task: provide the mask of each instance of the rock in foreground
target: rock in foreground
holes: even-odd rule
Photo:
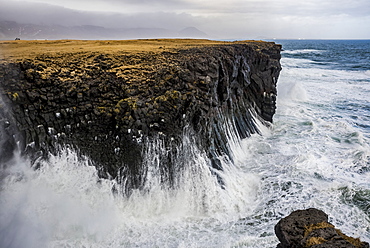
[[[280,220],[275,227],[275,233],[281,243],[276,248],[352,248],[368,248],[369,244],[365,242],[361,242],[360,239],[349,237],[341,232],[341,231],[328,222],[328,215],[320,210],[312,208],[305,210],[299,210],[295,211],[288,216]]]

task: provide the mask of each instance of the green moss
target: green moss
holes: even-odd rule
[[[107,107],[102,106],[98,106],[100,107],[97,107],[98,112],[101,114],[103,114],[107,116],[107,117],[111,117],[112,116],[111,109]]]
[[[120,108],[116,107],[115,107],[113,111],[117,114],[119,114],[121,112]]]
[[[161,102],[167,101],[171,101],[179,99],[181,97],[181,93],[179,91],[173,90],[170,90],[166,91],[164,95],[159,96],[154,99],[155,102],[158,102],[163,101]]]
[[[98,112],[104,113],[102,112],[106,112],[106,107],[98,107],[96,108],[100,111]]]
[[[16,92],[12,94],[11,95],[13,101],[14,99],[14,101],[18,99],[19,98],[19,94]]]
[[[173,79],[173,75],[169,74],[165,76],[164,79],[165,81],[169,81],[169,80]]]
[[[135,97],[129,97],[127,98],[119,100],[115,106],[114,111],[116,114],[123,113],[127,112],[127,108],[131,110],[135,110],[138,108],[137,103],[138,99]]]

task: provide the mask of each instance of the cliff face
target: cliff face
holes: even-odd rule
[[[144,40],[133,41],[135,49],[114,41],[99,42],[101,49],[87,47],[88,42],[71,44],[60,44],[60,51],[56,46],[56,42],[35,44],[45,50],[29,56],[18,55],[6,57],[0,65],[2,104],[2,124],[9,148],[16,145],[11,139],[14,129],[7,128],[16,126],[22,136],[21,149],[34,157],[40,156],[40,151],[57,152],[57,144],[69,144],[91,158],[101,170],[102,174],[108,174],[114,177],[124,172],[130,180],[128,187],[140,187],[142,179],[135,177],[142,168],[142,154],[147,140],[162,139],[169,151],[180,143],[184,130],[191,130],[199,147],[208,153],[214,168],[221,169],[217,159],[219,155],[229,154],[226,135],[223,129],[226,121],[232,122],[239,135],[243,138],[258,131],[253,120],[252,112],[267,122],[271,122],[275,112],[276,84],[281,68],[279,63],[281,46],[266,42],[236,42],[230,43],[220,42],[181,40]],[[171,155],[164,155],[164,164],[171,165]],[[22,43],[17,51],[26,50],[30,43]],[[9,48],[13,43],[1,44]],[[10,110],[6,111],[4,106],[10,106]],[[10,149],[1,152],[8,154]]]

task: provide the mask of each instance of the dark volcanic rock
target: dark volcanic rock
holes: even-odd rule
[[[317,209],[311,208],[306,210],[299,210],[295,211],[288,216],[280,220],[275,227],[275,232],[278,238],[281,243],[276,247],[281,248],[306,248],[310,247],[321,248],[368,248],[369,244],[365,242],[362,242],[358,239],[347,236],[328,222],[328,215]]]
[[[168,167],[163,171],[170,171],[172,158],[178,151],[174,148],[180,144],[185,129],[198,135],[195,139],[199,148],[207,153],[214,168],[221,169],[217,156],[230,154],[224,125],[231,122],[239,136],[243,138],[259,131],[255,124],[255,117],[267,123],[272,121],[276,103],[276,85],[281,68],[279,63],[281,46],[267,42],[244,42],[226,43],[220,42],[209,45],[193,45],[187,40],[176,48],[166,49],[162,41],[152,40],[147,42],[158,44],[155,51],[127,52],[120,50],[113,52],[67,52],[38,54],[34,58],[0,63],[0,70],[2,94],[7,106],[10,106],[18,129],[23,136],[23,150],[32,156],[39,155],[39,151],[57,152],[57,144],[68,144],[92,159],[103,174],[115,177],[125,175],[127,188],[139,188],[143,180],[142,154],[147,140],[161,139],[169,151],[163,155],[163,165]],[[113,41],[106,41],[103,46],[112,46]],[[169,40],[166,44],[172,43],[179,42]]]

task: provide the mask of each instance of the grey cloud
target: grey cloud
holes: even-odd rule
[[[0,2],[2,7],[0,10],[0,19],[19,22],[17,23],[27,23],[47,25],[62,25],[66,26],[87,25],[91,25],[102,26],[110,28],[136,28],[140,27],[153,28],[180,29],[190,26],[196,26],[199,18],[192,17],[191,15],[183,13],[181,14],[161,12],[149,13],[126,14],[116,13],[89,12],[83,11],[79,11],[52,5],[35,3],[26,3]]]
[[[73,9],[86,9],[98,11],[101,6],[105,12],[104,5],[108,9],[112,9],[116,12],[127,12],[127,10],[132,13],[145,12],[161,11],[176,12],[175,10],[184,9],[188,5],[188,1],[184,0],[34,0],[40,3],[48,4],[65,7]],[[9,0],[6,2],[14,2],[14,0]],[[98,5],[100,7],[94,7]]]
[[[278,1],[264,0],[251,0],[249,1],[238,1],[239,4],[220,6],[220,8],[214,7],[214,11],[225,13],[263,14],[266,18],[272,15],[284,15],[307,16],[325,16],[345,14],[356,16],[370,16],[370,1],[366,0],[355,0],[351,1],[345,0],[309,0],[305,1],[283,0]]]
[[[45,4],[22,2],[0,2],[2,7],[0,10],[0,19],[12,21],[15,21],[19,23],[30,23],[34,24],[55,25],[76,25],[82,22],[88,21],[89,18],[83,13],[69,9],[57,6]]]
[[[219,0],[210,1],[182,0],[173,1],[169,0],[105,0],[104,3],[109,4],[111,8],[122,13],[95,12],[79,11],[47,4],[25,3],[16,2],[11,0],[0,0],[0,19],[11,20],[20,23],[30,23],[48,25],[56,24],[67,26],[89,25],[102,26],[108,28],[159,28],[177,30],[190,26],[194,26],[203,31],[212,37],[222,39],[227,38],[254,39],[258,37],[295,38],[370,38],[368,27],[370,16],[370,0],[309,0],[305,1],[283,0],[276,1],[270,0],[231,0],[227,2]],[[69,4],[68,7],[74,4],[94,6],[99,3],[103,3],[102,0],[48,0],[49,3]]]

